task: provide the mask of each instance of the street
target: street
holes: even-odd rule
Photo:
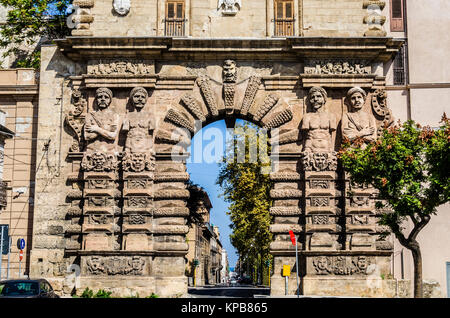
[[[201,287],[189,287],[188,291],[189,297],[196,298],[231,298],[235,297],[240,298],[253,298],[254,295],[264,295],[268,296],[270,293],[270,288],[264,287],[256,287],[252,285],[240,285],[234,286],[214,285],[209,286]]]

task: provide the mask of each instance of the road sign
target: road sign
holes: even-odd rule
[[[17,247],[19,250],[23,250],[25,247],[25,241],[22,237],[21,239],[18,239],[17,243]]]
[[[290,266],[288,265],[283,265],[283,272],[282,276],[286,276],[284,277],[290,276]]]
[[[296,243],[296,239],[294,234],[292,230],[289,231],[291,241],[294,246]]]
[[[23,250],[20,250],[19,255],[19,261],[22,261],[23,259]]]

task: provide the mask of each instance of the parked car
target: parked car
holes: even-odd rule
[[[59,298],[59,296],[54,292],[52,287],[47,280],[43,279],[32,280],[28,279],[29,280],[10,280],[0,281],[0,298]]]

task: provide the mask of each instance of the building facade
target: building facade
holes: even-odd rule
[[[437,0],[425,2],[416,0],[392,0],[386,2],[389,19],[386,23],[386,29],[388,35],[401,40],[404,44],[393,61],[385,65],[387,100],[395,117],[403,121],[410,119],[432,127],[439,127],[443,113],[450,114],[450,67],[447,62],[450,45],[450,40],[444,31],[450,27],[450,18],[446,13],[450,8],[448,1]],[[425,284],[424,294],[429,297],[450,297],[450,251],[447,247],[449,239],[450,221],[448,214],[450,206],[447,204],[438,208],[436,215],[432,216],[430,222],[418,237],[422,249],[423,265],[423,276]],[[395,241],[393,260],[393,274],[395,278],[412,280],[413,274],[413,263],[411,253]]]
[[[38,117],[38,86],[35,71],[31,69],[9,69],[0,71],[0,107],[4,121],[3,125],[9,134],[13,134],[15,138],[6,138],[0,147],[2,166],[1,197],[0,224],[8,226],[8,233],[11,238],[11,256],[1,255],[2,259],[1,278],[18,278],[28,274],[30,266],[30,253],[32,245],[32,237],[34,206],[36,161],[36,149]],[[25,240],[26,244],[20,267],[19,265],[19,250],[16,243],[21,238]],[[40,159],[45,160],[45,156]]]
[[[186,274],[190,286],[202,286],[210,284],[216,284],[220,282],[220,274],[217,272],[222,268],[218,265],[222,263],[222,249],[218,227],[213,227],[210,223],[210,211],[212,207],[208,194],[202,189],[196,186],[189,186],[190,195],[189,202],[193,200],[198,200],[198,204],[188,204],[192,214],[192,209],[196,208],[196,213],[199,217],[189,222],[189,231],[186,236],[189,247],[187,257],[186,270]]]
[[[295,266],[295,252],[289,238],[290,229],[297,235],[299,244],[301,285],[297,287],[294,269],[289,279],[290,294],[323,295],[406,297],[411,295],[409,276],[397,277],[396,241],[379,239],[373,188],[354,188],[337,164],[336,155],[343,137],[353,138],[363,126],[370,131],[367,142],[375,138],[380,126],[393,124],[394,119],[421,119],[421,107],[413,105],[414,95],[427,91],[431,96],[448,81],[444,72],[424,88],[426,73],[418,68],[415,88],[409,84],[393,85],[394,74],[400,74],[401,62],[392,62],[408,38],[409,65],[424,65],[419,54],[413,63],[411,56],[416,51],[411,35],[402,33],[395,1],[347,0],[250,0],[246,1],[172,0],[138,1],[74,0],[78,9],[72,36],[42,47],[42,60],[34,142],[35,160],[33,215],[26,233],[33,238],[27,268],[31,276],[48,278],[59,293],[67,294],[87,288],[112,290],[116,295],[129,295],[132,291],[144,296],[154,293],[167,298],[187,293],[186,260],[189,250],[187,219],[189,215],[187,183],[189,179],[185,165],[189,141],[201,126],[224,118],[230,126],[236,118],[246,119],[270,131],[272,145],[273,215],[271,252],[274,257],[274,273],[271,279],[271,295],[284,295],[283,265]],[[211,259],[202,266],[206,280],[220,281],[219,244],[210,240],[218,251],[205,250]],[[438,112],[446,109],[440,99],[430,99]],[[75,269],[76,279],[68,278],[68,269]],[[352,96],[357,96],[364,103],[352,104]],[[418,22],[417,34],[425,34],[422,24]],[[439,220],[435,231],[442,231]]]

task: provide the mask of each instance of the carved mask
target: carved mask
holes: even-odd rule
[[[313,154],[314,162],[314,166],[320,171],[326,169],[328,166],[327,158],[328,158],[327,154],[325,153],[315,153]]]
[[[368,263],[368,261],[366,257],[362,256],[360,256],[359,258],[358,256],[357,262],[356,264],[359,269],[363,270],[367,269]]]
[[[235,62],[231,60],[227,60],[224,62],[223,69],[223,81],[228,83],[232,83],[236,82],[237,79],[236,66]]]
[[[114,0],[113,5],[113,7],[116,13],[117,13],[120,15],[125,15],[130,11],[131,5],[131,1],[129,0]]]
[[[106,163],[106,157],[101,153],[94,153],[91,158],[92,162],[93,170],[96,171],[103,171]]]

